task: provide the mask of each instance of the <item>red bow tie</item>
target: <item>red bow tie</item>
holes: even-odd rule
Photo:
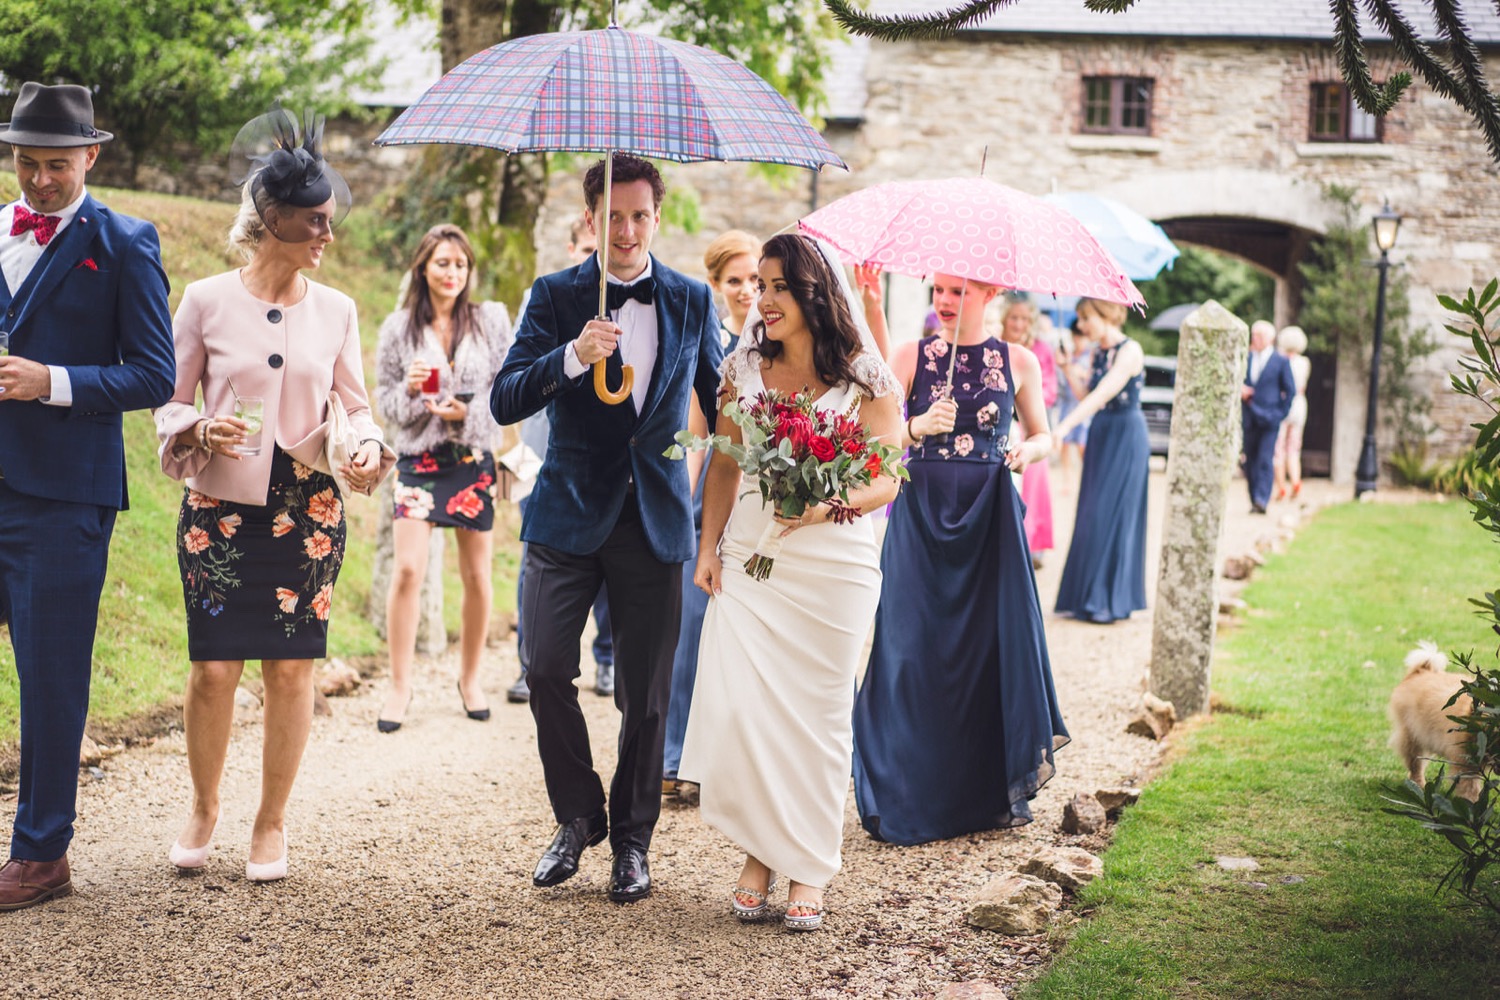
[[[23,205],[18,204],[15,207],[10,236],[18,236],[28,231],[33,231],[38,245],[44,246],[48,244],[55,234],[62,219],[58,216],[44,215],[32,212]]]

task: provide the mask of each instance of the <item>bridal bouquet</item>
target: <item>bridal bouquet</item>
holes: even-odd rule
[[[675,435],[677,443],[666,452],[667,458],[682,459],[688,450],[714,449],[732,458],[745,474],[756,479],[763,501],[783,517],[798,518],[811,506],[824,502],[831,507],[831,518],[837,523],[849,523],[861,513],[848,500],[849,489],[869,484],[880,475],[908,479],[898,448],[870,439],[864,427],[856,420],[813,406],[813,396],[806,391],[792,395],[770,390],[760,392],[747,407],[736,399],[725,405],[724,413],[740,427],[743,444],[735,444],[725,434],[699,438],[684,430]],[[787,529],[773,520],[767,525],[744,570],[756,580],[765,580],[769,575]]]

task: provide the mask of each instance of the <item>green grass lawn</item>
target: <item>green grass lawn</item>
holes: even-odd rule
[[[1251,609],[1243,625],[1220,637],[1212,686],[1226,709],[1177,738],[1170,764],[1125,814],[1105,858],[1105,875],[1082,892],[1079,907],[1091,912],[1048,973],[1021,993],[1027,1000],[1120,997],[1475,997],[1500,995],[1495,926],[1433,894],[1436,881],[1452,859],[1445,843],[1416,824],[1381,812],[1383,791],[1406,776],[1388,740],[1385,703],[1403,672],[1401,660],[1420,638],[1432,639],[1445,649],[1492,651],[1494,639],[1466,607],[1466,597],[1494,589],[1496,553],[1460,503],[1415,505],[1346,505],[1323,512],[1282,557],[1273,558],[1244,593]],[[1216,855],[1254,856],[1261,870],[1230,873],[1214,864]]]
[[[125,431],[131,509],[117,518],[95,649],[90,730],[104,734],[133,720],[155,715],[180,698],[187,672],[185,620],[174,538],[182,486],[160,472],[154,430],[149,413],[126,414]],[[117,211],[152,221],[159,230],[174,309],[188,283],[240,264],[225,251],[225,237],[235,210],[231,204],[137,192],[91,189],[91,193]],[[383,647],[373,623],[365,617],[377,520],[389,514],[373,500],[354,497],[348,504],[350,542],[336,592],[329,642],[330,656],[363,656],[381,653]],[[379,261],[376,254],[346,239],[332,245],[316,279],[350,294],[358,304],[368,383],[373,393],[373,357],[379,324],[392,309],[400,275]],[[8,641],[0,643],[0,773],[14,765],[18,724],[18,691],[12,650]],[[496,530],[495,608],[502,612],[513,609],[518,544],[511,531]],[[452,544],[445,587],[449,631],[457,631],[459,586]],[[0,203],[16,198],[13,175],[0,175]]]

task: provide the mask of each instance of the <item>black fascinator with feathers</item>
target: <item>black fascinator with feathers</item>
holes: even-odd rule
[[[290,217],[305,215],[283,209],[315,209],[333,202],[326,222],[329,229],[341,222],[353,202],[347,183],[326,161],[321,150],[325,118],[307,111],[300,126],[294,115],[279,106],[247,123],[239,132],[231,149],[231,160],[242,167],[237,182],[249,184],[255,209],[272,234],[283,242],[304,242],[315,237],[320,226],[290,225]]]

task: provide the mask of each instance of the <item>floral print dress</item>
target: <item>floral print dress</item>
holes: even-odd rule
[[[334,479],[292,458],[277,447],[265,506],[223,501],[188,487],[180,509],[177,544],[187,615],[190,660],[306,659],[326,656],[327,628],[334,588],[346,549],[346,525],[342,498]]]

